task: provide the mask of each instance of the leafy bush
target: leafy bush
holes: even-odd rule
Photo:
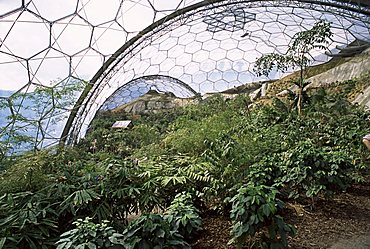
[[[30,249],[47,248],[50,246],[57,233],[57,224],[58,216],[55,210],[55,203],[46,195],[41,193],[23,192],[3,195],[0,199],[0,248],[32,248]]]
[[[136,199],[140,206],[140,209],[150,212],[155,205],[160,206],[164,208],[168,206],[178,193],[184,192],[195,192],[204,197],[202,201],[208,198],[214,190],[218,189],[222,183],[213,176],[212,172],[215,171],[213,165],[203,162],[198,158],[185,155],[174,155],[170,156],[166,155],[161,155],[156,158],[140,163],[139,170],[143,170],[138,176],[142,181],[141,185],[143,191],[141,195],[137,195]]]
[[[163,215],[155,214],[145,214],[130,223],[123,233],[124,239],[124,244],[125,248],[130,249],[137,249],[166,248],[170,249],[179,248],[190,248],[189,244],[185,242],[183,237],[180,235],[175,227],[171,225],[169,221],[165,219]]]
[[[163,139],[164,146],[174,153],[185,153],[198,156],[202,154],[207,147],[207,145],[203,142],[206,140],[211,141],[215,141],[218,137],[220,133],[229,131],[233,127],[229,124],[237,125],[240,121],[241,117],[237,109],[233,109],[232,103],[227,102],[220,98],[215,98],[217,105],[221,105],[220,109],[210,109],[210,107],[204,104],[198,109],[205,109],[209,108],[212,112],[195,118],[194,117],[182,116],[177,119],[169,128],[169,132]]]
[[[241,187],[236,195],[231,199],[232,205],[232,209],[230,217],[232,221],[232,229],[231,233],[232,237],[228,244],[237,243],[237,248],[241,249],[248,237],[253,237],[259,232],[263,233],[261,243],[264,248],[287,248],[288,246],[287,235],[295,235],[295,227],[285,223],[282,217],[277,213],[283,209],[284,203],[276,198],[277,190],[273,188],[262,185],[255,185],[251,183]],[[268,232],[264,231],[265,227]]]
[[[108,226],[109,222],[104,220],[101,224],[94,224],[88,216],[84,220],[80,219],[72,223],[77,227],[62,234],[59,239],[56,243],[58,249],[67,249],[82,248],[80,249],[89,248],[87,249],[96,248],[116,248],[114,249],[124,248],[123,240],[123,235],[116,232],[113,227]]]
[[[35,191],[47,185],[50,181],[48,176],[46,173],[48,153],[49,152],[44,151],[40,152],[30,153],[24,155],[20,157],[9,167],[5,171],[0,174],[1,184],[0,191],[0,195],[7,193],[13,193],[23,191]]]
[[[166,219],[174,226],[173,230],[178,230],[180,234],[186,238],[188,238],[196,232],[201,229],[201,219],[199,215],[199,211],[195,208],[192,202],[192,197],[190,193],[179,193],[175,198],[167,209],[167,214]]]
[[[357,166],[353,164],[355,161],[356,156],[345,150],[337,150],[333,148],[327,148],[315,146],[309,139],[298,143],[296,147],[289,150],[283,153],[282,156],[284,159],[281,166],[281,181],[290,188],[287,190],[292,197],[295,194],[303,193],[308,197],[312,197],[317,196],[321,191],[328,195],[337,190],[344,190],[355,180],[354,174],[357,170]]]

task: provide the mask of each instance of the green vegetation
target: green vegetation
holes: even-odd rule
[[[73,225],[76,225],[76,228],[68,231],[62,234],[60,240],[56,242],[57,249],[63,249],[82,248],[80,249],[89,248],[124,248],[122,239],[123,235],[116,232],[113,227],[108,226],[109,221],[104,221],[100,224],[94,224],[88,216],[83,220],[78,218],[77,221],[73,222]]]
[[[0,98],[0,110],[8,111],[8,116],[5,117],[6,121],[6,125],[0,127],[0,171],[3,165],[11,164],[12,155],[26,151],[36,151],[44,141],[45,138],[51,135],[46,133],[46,127],[53,130],[57,123],[67,117],[69,108],[73,105],[77,97],[79,91],[81,91],[86,82],[74,80],[62,81],[58,80],[50,83],[53,87],[38,85],[33,90],[27,89],[26,92],[20,91],[16,92],[8,98]]]
[[[211,211],[231,217],[232,225],[230,229],[230,241],[240,248],[247,244],[269,248],[286,248],[289,238],[296,232],[294,226],[284,221],[284,203],[292,201],[314,204],[318,197],[331,198],[335,193],[363,180],[367,152],[361,143],[361,137],[368,132],[368,124],[364,121],[368,114],[358,106],[351,105],[346,99],[347,93],[334,93],[321,89],[310,93],[308,101],[303,104],[304,111],[301,116],[291,110],[289,100],[274,99],[271,105],[260,105],[251,109],[247,107],[248,99],[242,95],[228,101],[219,96],[214,96],[198,104],[176,109],[172,111],[133,117],[124,113],[100,113],[93,122],[86,138],[74,147],[57,151],[53,149],[21,155],[13,159],[0,176],[0,248],[188,248],[202,225],[201,218]],[[111,130],[111,125],[116,119],[133,119],[134,127],[128,130]],[[140,214],[138,218],[131,221],[130,214]],[[91,150],[92,143],[96,140],[97,149]]]
[[[326,49],[333,34],[330,28],[330,23],[323,21],[319,21],[309,30],[299,32],[294,35],[289,45],[287,52],[283,55],[276,53],[266,54],[260,57],[256,62],[255,72],[260,76],[263,75],[268,76],[273,69],[284,72],[291,68],[299,68],[299,79],[291,82],[298,87],[296,104],[298,112],[300,115],[304,99],[304,88],[309,84],[304,81],[307,68],[313,60],[312,55],[309,53],[317,49]]]
[[[237,248],[239,249],[243,248],[247,236],[255,236],[257,232],[261,232],[262,228],[267,227],[268,233],[263,233],[262,236],[260,248],[288,248],[287,234],[294,235],[296,231],[294,227],[284,222],[284,219],[276,213],[282,210],[284,206],[283,202],[276,198],[277,190],[272,187],[268,187],[263,185],[259,185],[255,186],[252,182],[239,189],[237,194],[232,199],[233,205],[230,216],[233,222],[232,230],[231,233],[233,237],[229,243],[237,243]]]

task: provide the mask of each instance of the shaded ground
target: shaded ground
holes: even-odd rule
[[[296,205],[289,205],[288,208],[292,211],[289,216],[285,217],[288,223],[293,224],[297,227],[298,233],[290,242],[291,248],[302,249],[317,249],[321,248],[342,249],[352,249],[350,248],[363,249],[370,248],[370,176],[365,184],[353,186],[344,193],[337,194],[333,199],[329,200],[321,199],[316,202],[313,211],[308,206]],[[212,215],[203,218],[203,225],[204,229],[192,244],[194,249],[200,249],[235,248],[227,245],[231,223],[227,217]]]

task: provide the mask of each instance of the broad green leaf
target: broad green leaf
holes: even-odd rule
[[[0,239],[0,249],[2,249],[4,246],[6,241],[6,237],[4,237]]]

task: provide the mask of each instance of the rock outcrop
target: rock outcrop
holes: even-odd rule
[[[339,81],[343,81],[347,80],[352,79],[370,71],[370,47],[360,54],[350,58],[348,61],[338,66],[318,75],[311,77],[306,81],[311,82],[307,87],[309,88],[313,88],[330,85],[331,83]]]
[[[349,80],[360,76],[370,72],[370,48],[368,48],[362,52],[362,53],[346,59],[348,60],[341,64],[322,73],[316,75],[307,79],[310,83],[305,89],[324,87],[327,87],[338,82]],[[297,91],[297,86],[293,85],[288,90],[284,90],[276,94],[278,96],[285,96],[291,91]],[[365,95],[365,90],[363,96],[358,96],[354,102],[364,104],[364,100],[368,102],[366,105],[370,106],[370,103],[369,101],[366,100],[368,95]]]
[[[177,98],[174,94],[170,93],[160,93],[156,91],[152,90],[151,91],[129,103],[120,106],[112,110],[112,112],[125,112],[133,114],[154,113],[160,111],[168,110],[194,103],[198,103],[196,98]]]

